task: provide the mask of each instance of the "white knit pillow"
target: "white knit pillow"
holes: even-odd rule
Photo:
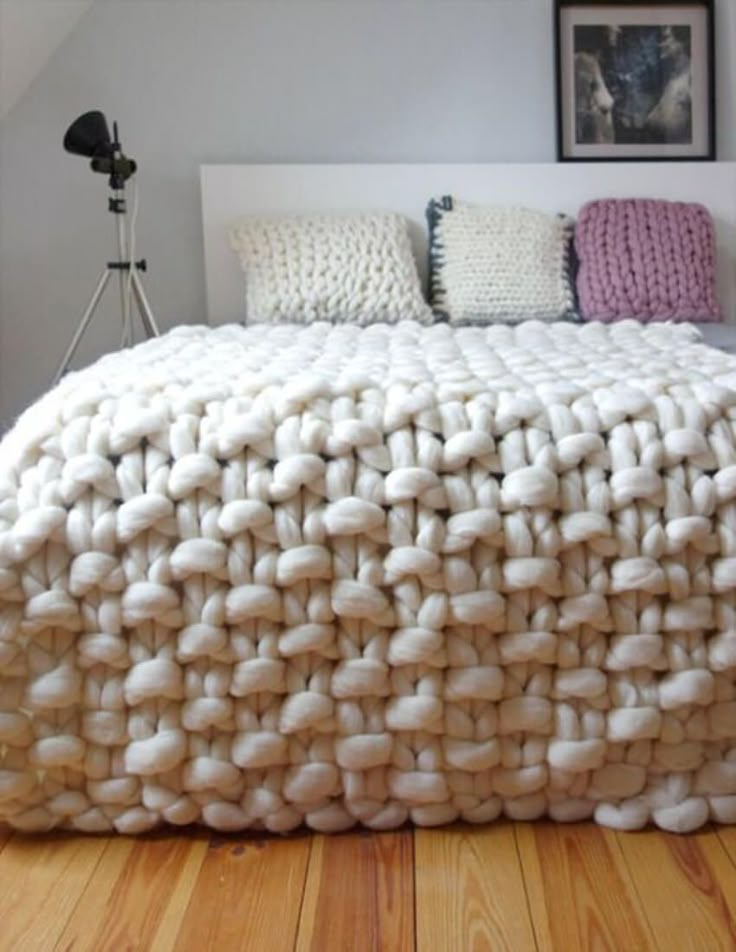
[[[423,297],[405,220],[399,214],[370,214],[294,216],[279,218],[244,218],[230,228],[230,245],[238,253],[246,278],[246,322],[273,323],[290,322],[307,323],[319,320],[365,324],[380,322],[394,323],[408,318],[431,324],[432,312]]]
[[[446,197],[438,201],[431,201],[429,207],[432,303],[436,312],[448,318],[451,324],[499,322],[514,323],[529,319],[553,321],[570,317],[574,312],[574,298],[568,259],[573,224],[570,219],[520,207],[475,207]]]

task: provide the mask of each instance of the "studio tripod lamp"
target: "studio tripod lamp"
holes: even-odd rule
[[[108,176],[111,193],[108,199],[108,210],[115,216],[117,233],[118,255],[117,260],[108,262],[102,272],[96,287],[54,377],[55,386],[67,371],[84,334],[90,324],[111,277],[117,273],[120,290],[124,346],[131,344],[131,318],[133,303],[137,308],[143,329],[147,337],[157,337],[160,333],[142,284],[140,273],[146,270],[146,259],[132,261],[129,254],[127,207],[125,192],[126,182],[136,173],[137,163],[123,154],[119,140],[117,123],[113,123],[112,138],[105,117],[100,111],[90,111],[79,117],[67,130],[63,144],[66,151],[90,158],[91,170]]]

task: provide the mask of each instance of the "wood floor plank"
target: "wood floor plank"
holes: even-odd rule
[[[736,866],[736,826],[722,826],[717,828],[717,834],[719,840],[734,864]]]
[[[646,910],[647,916],[661,948],[697,952],[704,950],[733,950],[736,946],[736,869],[725,852],[714,830],[685,835],[667,834],[653,829],[635,834],[618,834],[618,841]]]
[[[53,949],[73,912],[107,845],[107,838],[52,834],[37,838],[15,834],[7,841],[0,855],[0,945],[3,950],[42,950]]]
[[[580,949],[620,951],[648,950],[656,947],[643,909],[613,833],[591,824],[557,824],[540,822],[532,824],[517,823],[516,835],[538,948],[546,951]]]
[[[0,852],[2,852],[4,846],[9,840],[12,835],[13,831],[9,827],[5,826],[0,826]]]
[[[179,874],[177,884],[171,896],[158,928],[151,952],[171,952],[175,948],[181,926],[208,850],[210,837],[203,830],[198,836],[197,849],[189,851],[186,861]]]
[[[58,952],[115,952],[119,950],[172,948],[174,940],[207,848],[207,834],[174,832],[138,839],[119,837],[109,841],[92,878],[79,898],[79,902],[57,945]],[[171,910],[177,916],[175,926],[171,922]]]
[[[364,831],[329,837],[316,836],[312,847],[296,946],[297,952],[319,952],[342,949],[358,952],[365,950],[407,952],[414,949],[414,883],[412,830],[389,833],[369,833]]]
[[[416,911],[417,949],[421,952],[453,952],[457,950],[506,949],[522,952],[536,947],[512,823],[499,823],[484,828],[466,827],[415,831]]]
[[[200,952],[207,949],[225,949],[232,952],[262,949],[274,952],[291,951],[294,945],[310,847],[309,836],[286,838],[213,839],[206,854],[179,930],[174,948],[179,952]]]

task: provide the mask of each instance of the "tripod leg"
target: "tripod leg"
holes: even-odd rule
[[[80,341],[91,321],[95,311],[112,273],[107,267],[102,273],[88,306],[83,315],[53,379],[53,386],[56,386],[67,371],[70,363],[76,351]]]
[[[123,269],[118,272],[120,287],[120,311],[123,321],[122,347],[130,347],[133,342],[133,329],[130,317],[131,306],[130,293],[133,275],[135,274],[135,268],[131,262],[130,266],[133,270],[132,274]],[[128,215],[125,203],[125,194],[122,189],[115,189],[115,199],[122,208],[122,211],[116,213],[118,237],[118,262],[128,261],[128,238],[125,228]]]
[[[152,310],[146,296],[138,271],[134,268],[132,275],[132,283],[133,289],[143,325],[148,337],[156,337],[160,336],[160,331],[155,320]]]

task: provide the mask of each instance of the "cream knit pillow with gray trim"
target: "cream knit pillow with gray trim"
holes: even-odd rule
[[[438,201],[431,201],[427,211],[430,228],[431,295],[434,310],[454,324],[499,322],[512,323],[530,319],[553,321],[574,317],[574,293],[569,271],[569,255],[573,224],[571,219],[521,207],[475,206],[456,201],[448,196]]]
[[[308,323],[320,320],[364,325],[380,322],[393,323],[409,319],[431,324],[434,315],[423,297],[405,220],[394,213],[335,215],[326,214],[275,218],[243,218],[230,228],[230,244],[238,254],[245,274],[247,323]]]

